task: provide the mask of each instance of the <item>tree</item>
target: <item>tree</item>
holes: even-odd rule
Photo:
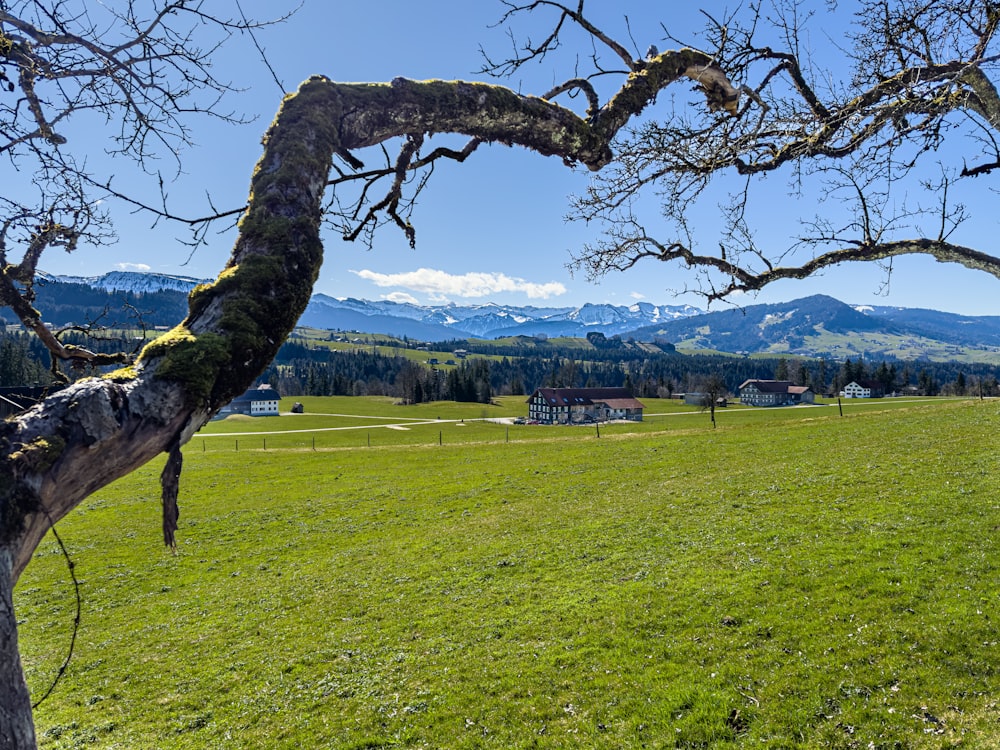
[[[307,304],[323,253],[319,235],[323,196],[335,154],[361,169],[350,151],[398,137],[403,139],[386,198],[374,206],[359,226],[363,228],[382,210],[412,235],[397,213],[399,192],[428,131],[464,133],[477,141],[505,141],[597,169],[611,160],[610,140],[629,117],[642,110],[659,89],[685,77],[701,82],[711,103],[723,106],[736,92],[706,54],[692,50],[682,50],[634,64],[641,75],[627,81],[620,96],[607,103],[599,116],[580,117],[546,98],[526,97],[499,86],[458,82],[417,82],[400,79],[381,85],[340,84],[315,76],[285,100],[266,137],[264,152],[254,173],[248,206],[240,221],[240,233],[229,262],[214,284],[201,286],[191,294],[187,318],[169,333],[145,347],[135,362],[104,377],[76,382],[2,428],[0,446],[4,459],[0,487],[0,647],[0,726],[8,728],[5,748],[34,746],[29,699],[21,673],[11,595],[15,581],[46,531],[90,493],[165,451],[169,457],[163,473],[165,541],[172,545],[177,516],[176,499],[182,445],[221,407],[248,387],[269,362]],[[423,160],[459,156],[439,149]],[[34,270],[40,251],[30,256],[23,269]],[[60,230],[44,235],[44,247],[63,234]],[[24,301],[21,295],[4,299],[14,307]]]
[[[0,386],[22,386],[27,384],[45,382],[47,374],[44,367],[32,353],[27,337],[17,336],[11,336],[0,334]]]
[[[789,379],[789,366],[787,358],[781,357],[778,361],[775,367],[775,374],[774,376],[776,380],[784,381]]]
[[[893,393],[896,389],[898,377],[897,376],[895,365],[888,365],[883,360],[875,370],[874,378],[881,386],[884,393],[889,394]]]
[[[589,343],[596,348],[602,348],[607,346],[607,340],[605,334],[599,331],[591,331],[586,334],[586,338]]]
[[[212,72],[212,52],[234,35],[251,35],[271,22],[248,21],[236,5],[237,17],[229,18],[205,7],[206,3],[183,0],[138,0],[83,9],[63,0],[12,0],[0,4],[0,123],[0,154],[12,168],[0,188],[0,304],[11,308],[22,324],[44,343],[52,355],[54,378],[69,381],[59,363],[75,368],[128,362],[132,355],[126,352],[97,354],[82,346],[64,346],[59,333],[45,326],[42,312],[34,308],[36,271],[43,252],[54,247],[71,252],[81,244],[102,245],[115,241],[114,229],[105,201],[112,196],[162,217],[171,217],[163,195],[158,209],[118,190],[110,175],[91,172],[85,148],[76,150],[65,134],[72,133],[76,122],[106,121],[110,135],[106,149],[112,155],[134,161],[139,169],[154,175],[162,190],[172,173],[163,174],[161,164],[181,170],[180,152],[192,142],[192,120],[197,114],[237,124],[244,119],[222,108],[221,101],[237,90]],[[202,238],[208,223],[195,219],[196,237]]]
[[[944,186],[1000,167],[1000,150],[992,144],[998,120],[997,92],[987,76],[997,61],[990,51],[1000,15],[996,2],[943,0],[924,3],[864,1],[853,42],[855,67],[844,84],[817,89],[810,81],[829,80],[801,62],[795,4],[779,2],[774,38],[785,50],[757,41],[768,19],[711,21],[701,49],[677,46],[664,52],[634,53],[590,22],[583,9],[545,0],[507,5],[506,24],[528,13],[553,13],[552,33],[485,67],[487,73],[508,74],[555,51],[567,26],[584,30],[593,39],[592,74],[578,73],[535,98],[496,84],[398,79],[382,84],[342,84],[314,76],[285,100],[267,133],[232,255],[216,281],[193,291],[185,321],[133,357],[127,353],[101,356],[61,345],[31,305],[33,275],[46,249],[108,240],[107,223],[86,194],[95,187],[114,194],[114,186],[89,175],[68,157],[59,123],[81,109],[116,122],[115,147],[140,161],[186,137],[190,95],[225,93],[177,18],[209,20],[215,29],[254,31],[254,24],[209,18],[197,2],[159,0],[146,15],[132,2],[117,19],[133,41],[109,44],[88,16],[70,17],[67,4],[22,1],[0,5],[0,82],[20,92],[2,108],[8,158],[29,163],[42,192],[33,206],[5,197],[6,218],[0,227],[0,300],[63,361],[124,365],[114,372],[73,383],[0,429],[0,748],[35,747],[29,696],[21,672],[11,591],[43,534],[91,493],[160,454],[169,456],[162,474],[165,542],[173,545],[181,448],[195,431],[263,372],[309,300],[322,256],[320,226],[325,217],[348,239],[369,241],[380,224],[395,226],[414,244],[413,201],[440,160],[464,161],[483,143],[513,144],[593,171],[608,170],[573,207],[578,217],[607,223],[607,241],[585,250],[577,262],[595,275],[651,257],[706,269],[704,292],[710,300],[848,260],[888,260],[901,253],[925,253],[997,274],[999,260],[948,241],[964,216],[942,191],[936,235],[911,239],[893,238],[902,217],[889,215],[895,188],[962,117],[988,155],[941,179]],[[831,194],[850,189],[857,214],[844,226],[816,219],[802,245],[829,248],[804,264],[786,267],[757,247],[740,206],[750,203],[750,182],[723,216],[725,240],[718,256],[695,253],[684,212],[716,174],[731,172],[748,181],[785,168],[826,181]],[[664,194],[666,214],[677,222],[679,239],[657,240],[647,234],[632,208],[644,187]],[[645,116],[666,89],[680,82],[693,83],[708,111],[677,105],[664,125]],[[471,138],[464,147],[424,150],[429,133],[455,133]],[[355,152],[385,145],[385,163],[366,167]],[[556,103],[561,96],[585,103],[582,113]],[[40,87],[54,82],[52,98],[39,95]]]
[[[727,389],[724,378],[720,374],[715,374],[704,378],[699,381],[699,390],[702,395],[702,410],[709,410],[712,426],[716,428],[715,410],[719,401],[727,395]]]
[[[917,380],[919,389],[922,395],[929,396],[934,396],[938,394],[939,390],[939,385],[933,376],[924,369],[920,370]]]
[[[957,192],[975,190],[1000,167],[1000,97],[994,82],[1000,58],[997,47],[1000,4],[994,0],[864,0],[826,5],[795,0],[746,5],[729,17],[710,20],[700,45],[737,85],[742,95],[735,116],[727,119],[692,109],[668,109],[669,119],[639,121],[616,141],[616,159],[573,204],[573,217],[605,225],[604,238],[576,252],[573,264],[595,278],[651,258],[700,270],[698,290],[711,302],[737,292],[753,292],[781,279],[801,279],[833,265],[861,261],[880,263],[890,281],[893,258],[916,253],[1000,276],[1000,257],[960,244],[962,227],[972,219]],[[781,209],[790,219],[798,203],[804,206],[785,245],[758,241],[760,227],[773,220],[773,197],[766,194],[768,176],[786,177],[790,192]],[[657,194],[668,227],[650,230],[640,211],[643,195]],[[834,17],[853,18],[843,37],[821,26]],[[706,214],[720,192],[726,194],[710,222],[693,223],[697,207]],[[825,197],[822,213],[816,213],[815,194]]]

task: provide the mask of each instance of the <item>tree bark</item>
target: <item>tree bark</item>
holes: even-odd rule
[[[524,147],[598,170],[611,159],[610,139],[651,93],[684,75],[703,81],[711,61],[701,53],[685,50],[663,56],[634,82],[640,94],[615,97],[598,116],[585,119],[547,100],[519,95],[504,87],[460,82],[395,80],[389,84],[337,84],[319,76],[310,79],[285,100],[264,140],[265,148],[252,176],[249,202],[231,258],[214,284],[200,286],[190,294],[188,318],[170,332],[146,346],[135,364],[104,377],[84,380],[67,387],[24,414],[0,425],[0,707],[2,750],[34,748],[30,702],[20,666],[11,591],[47,530],[91,493],[141,466],[158,454],[184,444],[220,408],[248,388],[269,363],[307,305],[323,259],[320,238],[321,203],[334,154],[375,144],[399,135],[445,131]]]
[[[12,598],[14,580],[12,560],[8,550],[0,550],[0,750],[17,750],[35,747],[35,736],[28,692],[24,681],[18,645],[18,638]]]

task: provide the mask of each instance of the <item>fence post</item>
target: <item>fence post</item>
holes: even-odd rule
[[[237,453],[239,449],[239,442],[237,438],[235,441],[235,447]]]

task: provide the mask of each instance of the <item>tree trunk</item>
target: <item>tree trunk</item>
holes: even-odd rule
[[[178,449],[218,410],[249,387],[270,362],[307,305],[322,262],[321,204],[334,155],[412,133],[450,132],[527,148],[597,169],[610,161],[610,141],[618,127],[650,101],[641,97],[654,82],[661,87],[684,75],[701,79],[709,58],[690,49],[662,56],[624,90],[635,87],[641,95],[615,97],[597,117],[586,120],[547,100],[519,95],[504,87],[460,82],[395,80],[390,84],[339,84],[315,76],[286,98],[264,141],[264,152],[254,171],[249,202],[231,258],[215,283],[198,287],[190,294],[188,318],[170,332],[146,346],[135,364],[109,375],[80,381],[62,390],[29,411],[0,424],[0,671],[0,735],[5,743],[0,750],[35,748],[31,710],[18,656],[12,589],[47,530],[91,493],[138,468],[161,452]]]
[[[13,557],[9,549],[0,549],[0,750],[22,750],[36,748],[30,696],[24,679],[18,647],[17,628],[12,599],[13,583]]]
[[[270,362],[308,302],[321,263],[322,249],[319,238],[320,204],[337,141],[335,127],[309,97],[319,83],[309,81],[298,95],[287,98],[268,134],[267,146],[253,177],[251,198],[231,260],[214,284],[201,286],[191,293],[186,321],[145,348],[135,365],[101,378],[84,379],[62,390],[29,411],[0,424],[0,588],[2,615],[0,626],[0,733],[7,748],[35,748],[30,707],[19,661],[11,591],[35,549],[50,527],[96,490],[125,475],[161,453],[186,442],[219,408],[247,389]]]

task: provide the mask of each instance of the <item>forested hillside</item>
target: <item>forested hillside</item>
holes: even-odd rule
[[[87,325],[96,323],[109,327],[137,327],[141,324],[148,326],[172,326],[185,317],[188,308],[186,292],[166,289],[159,289],[145,293],[118,290],[109,291],[81,283],[56,283],[35,282],[36,307],[45,311],[46,320],[60,327],[68,324]]]
[[[432,344],[376,337],[335,350],[327,342],[298,337],[286,342],[261,378],[286,395],[386,395],[411,403],[445,400],[487,402],[496,395],[528,395],[537,387],[629,387],[637,397],[665,397],[698,390],[707,378],[720,375],[730,393],[736,394],[741,383],[750,378],[785,379],[811,387],[819,394],[836,394],[848,381],[878,380],[888,394],[909,387],[924,395],[951,394],[1000,395],[1000,365],[857,359],[839,360],[788,357],[748,357],[679,353],[669,342],[644,343],[591,333],[586,339],[547,339],[543,337],[515,337],[498,341],[454,340]],[[50,383],[47,353],[34,336],[10,333],[0,337],[0,387]],[[103,332],[98,339],[75,330],[60,334],[64,343],[80,345],[95,351],[114,351],[138,347],[134,332]],[[67,373],[74,378],[100,374],[88,369]]]
[[[0,335],[0,387],[46,385],[51,379],[45,363],[48,358],[47,352],[38,340],[25,334]]]
[[[810,386],[819,394],[835,393],[852,380],[878,379],[888,393],[910,387],[927,396],[942,393],[1000,395],[1000,367],[980,364],[846,360],[842,363],[824,359],[762,358],[680,354],[667,344],[651,345],[593,336],[588,340],[555,340],[516,338],[506,342],[452,341],[420,347],[437,352],[461,351],[465,359],[452,359],[453,365],[418,361],[403,354],[417,346],[414,342],[383,341],[387,353],[381,353],[373,342],[340,351],[293,341],[286,344],[263,377],[285,395],[389,395],[410,403],[436,400],[487,401],[494,395],[530,394],[536,387],[629,387],[637,397],[669,397],[676,393],[696,391],[709,376],[721,376],[732,394],[746,378],[783,379]]]

